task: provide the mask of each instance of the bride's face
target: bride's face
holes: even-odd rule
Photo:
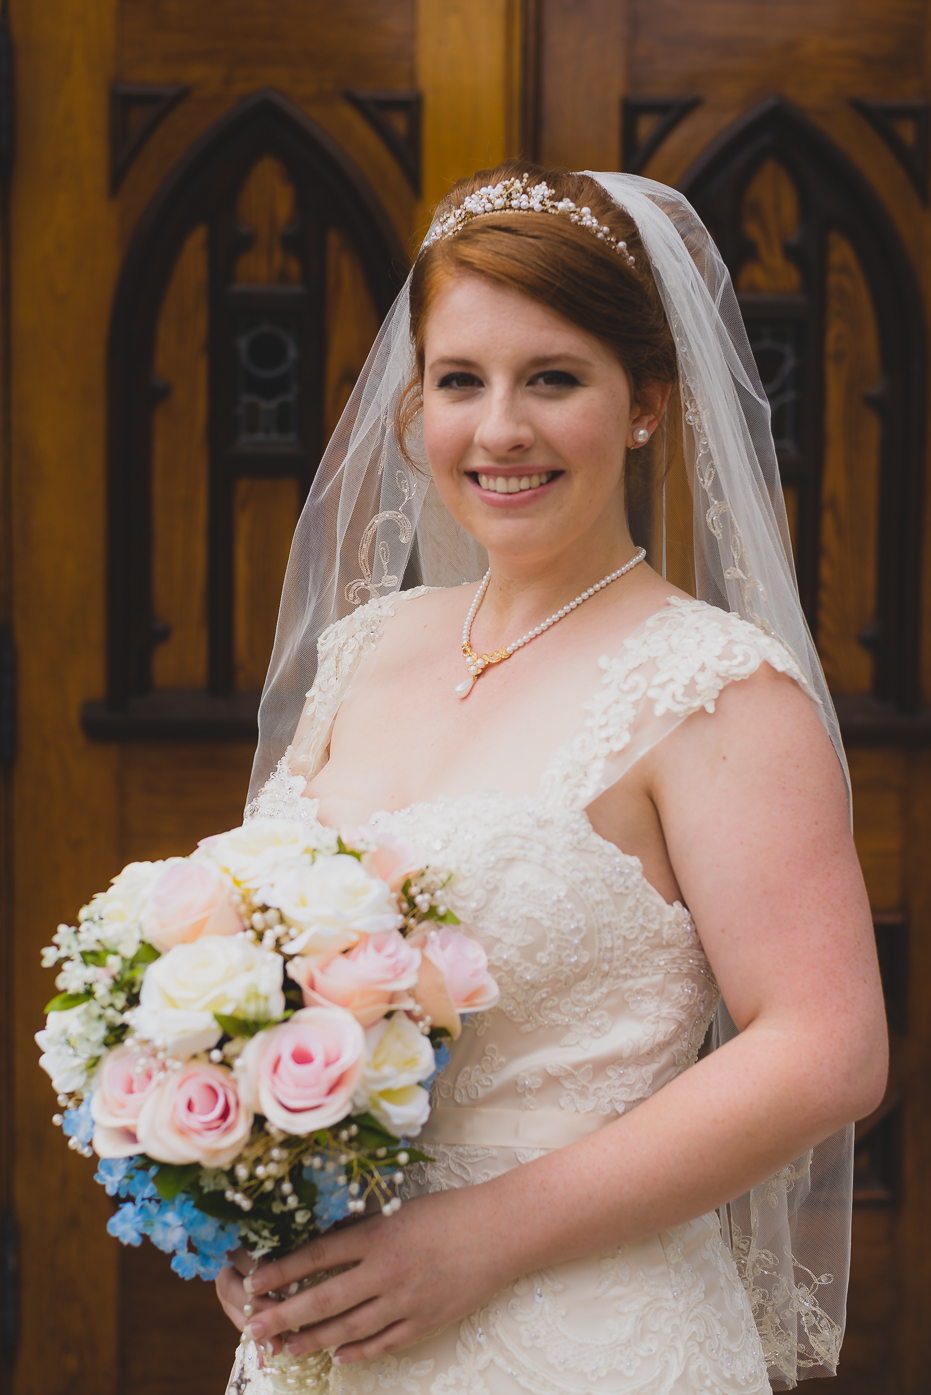
[[[477,275],[452,276],[436,297],[426,325],[423,395],[423,428],[427,454],[438,491],[453,516],[493,554],[543,558],[600,533],[626,540],[622,484],[625,450],[639,425],[652,429],[655,419],[632,404],[629,380],[619,361],[602,343],[545,306],[509,288]]]

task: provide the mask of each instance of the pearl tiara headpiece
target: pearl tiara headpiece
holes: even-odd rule
[[[530,176],[524,175],[521,179],[513,178],[491,186],[484,186],[476,192],[467,195],[460,205],[450,212],[426,237],[424,247],[429,247],[439,240],[456,234],[468,223],[477,217],[500,212],[541,212],[568,216],[571,221],[587,229],[625,258],[629,266],[635,266],[635,258],[628,250],[626,242],[615,238],[607,225],[601,225],[588,206],[579,207],[570,198],[556,200],[554,190],[544,182],[528,187]]]

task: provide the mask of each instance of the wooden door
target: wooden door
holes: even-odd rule
[[[931,803],[931,649],[928,617],[927,382],[928,11],[921,3],[785,3],[767,6],[732,0],[694,5],[685,0],[540,0],[529,6],[526,148],[548,163],[634,171],[683,188],[712,229],[731,270],[770,401],[803,601],[840,714],[853,780],[855,833],[873,909],[892,1041],[891,1081],[882,1107],[857,1129],[856,1190],[848,1329],[836,1391],[848,1395],[917,1395],[929,1385],[931,1334],[923,1316],[931,1225],[923,1197],[931,1144],[928,1080],[931,961],[928,956],[931,867],[923,850]]]
[[[16,667],[16,751],[9,703],[0,702],[0,744],[7,1069],[4,1103],[4,1383],[21,1395],[202,1395],[222,1389],[234,1336],[207,1286],[178,1280],[155,1249],[123,1250],[104,1233],[109,1202],[48,1122],[54,1106],[31,1043],[49,990],[37,949],[126,860],[188,851],[199,836],[239,821],[251,761],[256,697],[267,660],[290,532],[319,456],[433,203],[458,176],[520,151],[558,165],[636,170],[685,188],[714,227],[733,272],[772,400],[803,593],[851,748],[857,836],[875,914],[894,1043],[893,1079],[883,1108],[860,1131],[850,1327],[838,1392],[913,1395],[925,1388],[931,1340],[922,1318],[927,1241],[921,1182],[928,1165],[931,874],[923,840],[931,815],[931,657],[924,600],[926,306],[928,21],[921,0],[792,0],[767,7],[745,0],[369,0],[84,0],[8,0],[15,73],[15,162],[8,168],[4,28],[0,22],[0,546],[0,681]]]
[[[514,119],[515,5],[503,0],[416,6],[413,0],[87,0],[13,1],[0,11],[0,282],[4,572],[0,572],[0,669],[7,680],[15,640],[18,734],[12,760],[10,710],[0,706],[8,1070],[4,1107],[4,1386],[22,1395],[202,1395],[223,1389],[236,1342],[209,1286],[179,1280],[154,1248],[124,1249],[105,1234],[109,1205],[87,1162],[67,1151],[49,1121],[55,1107],[32,1042],[50,986],[38,965],[38,947],[126,860],[188,852],[199,837],[240,821],[254,745],[256,704],[270,650],[289,538],[321,452],[400,281],[427,201],[462,170],[503,158]],[[5,37],[15,59],[15,160],[10,178],[3,152],[9,132]]]

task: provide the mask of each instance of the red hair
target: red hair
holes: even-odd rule
[[[543,212],[495,213],[474,218],[455,234],[439,239],[421,253],[415,264],[410,285],[410,318],[416,365],[415,375],[398,404],[396,429],[401,448],[421,408],[426,324],[437,294],[453,275],[475,274],[500,283],[545,305],[594,337],[613,352],[627,374],[635,402],[649,385],[672,385],[677,375],[676,350],[647,256],[634,221],[591,176],[543,168],[523,161],[510,161],[459,182],[436,210],[440,216],[458,206],[468,194],[488,185],[528,175],[533,182],[546,181],[558,199],[569,198],[579,207],[587,206],[616,239],[625,241],[635,264],[567,216]]]

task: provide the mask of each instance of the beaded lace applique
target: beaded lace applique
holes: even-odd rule
[[[744,621],[697,602],[675,601],[650,619],[602,666],[603,680],[576,734],[552,759],[537,797],[513,798],[488,790],[372,816],[373,826],[407,839],[426,859],[453,872],[448,904],[485,946],[502,993],[500,1005],[454,1043],[452,1062],[436,1087],[438,1115],[497,1119],[516,1133],[512,1147],[468,1135],[470,1142],[425,1141],[433,1162],[420,1164],[408,1184],[412,1192],[476,1184],[540,1155],[541,1149],[518,1146],[521,1119],[555,1132],[550,1146],[559,1146],[559,1119],[573,1137],[578,1121],[610,1123],[694,1063],[719,994],[688,910],[665,902],[644,878],[641,865],[596,834],[583,810],[616,775],[618,759],[633,758],[694,711],[710,710],[725,684],[748,677],[763,661],[802,682],[793,660],[779,642]],[[766,1369],[791,1383],[796,1366],[796,1328],[827,1366],[835,1364],[840,1336],[817,1304],[817,1282],[787,1260],[776,1292],[770,1279],[775,1259],[756,1241],[754,1218],[725,1245],[717,1216],[706,1216],[657,1237],[522,1279],[479,1312],[397,1357],[338,1369],[332,1395],[396,1389],[415,1395],[611,1395],[620,1388],[641,1395],[689,1395],[706,1388],[722,1395],[763,1395],[770,1390]],[[384,597],[363,606],[321,637],[319,676],[308,698],[309,732],[301,749],[281,764],[251,808],[253,814],[316,820],[316,802],[302,797],[305,780],[323,765],[335,714],[368,645],[376,644],[400,597]]]

